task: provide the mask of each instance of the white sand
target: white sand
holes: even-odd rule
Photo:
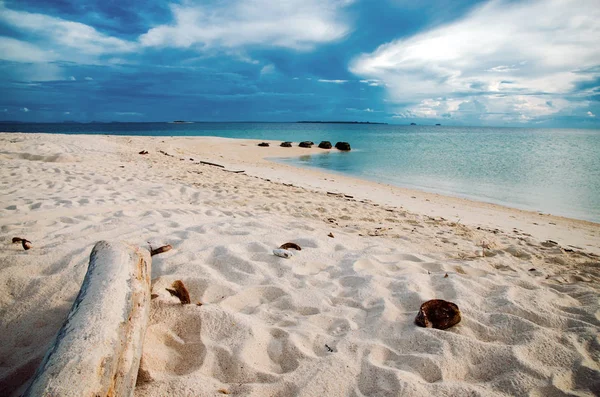
[[[0,395],[20,395],[68,312],[83,279],[93,243],[103,239],[122,240],[139,246],[173,244],[173,250],[153,257],[153,299],[136,396],[217,396],[220,390],[243,396],[456,396],[475,395],[588,396],[600,393],[600,225],[397,188],[268,162],[263,157],[320,153],[320,149],[257,148],[255,141],[208,138],[165,138],[0,134],[0,221],[2,250],[0,254]],[[413,321],[421,302],[435,298],[451,300],[462,309],[462,323],[445,331],[415,327]],[[179,278],[188,287],[194,304],[183,306],[164,289]],[[291,259],[274,257],[271,250],[290,240],[304,248]],[[14,235],[32,240],[33,248],[28,251],[10,241]],[[198,160],[224,164],[228,170],[246,170],[242,175],[211,166],[196,164]],[[328,195],[326,191],[348,194],[354,198]],[[146,156],[136,154],[143,149],[150,151]],[[560,244],[542,243],[549,238]]]

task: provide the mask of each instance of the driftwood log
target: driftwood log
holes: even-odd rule
[[[90,257],[89,266],[79,293],[63,325],[36,372],[30,385],[24,395],[29,397],[48,396],[58,397],[69,396],[132,396],[137,377],[142,350],[142,345],[149,315],[151,264],[149,252],[123,243],[100,241],[94,247]]]

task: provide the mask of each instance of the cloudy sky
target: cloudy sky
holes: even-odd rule
[[[200,0],[163,1],[159,0],[0,0],[0,120],[41,121],[163,121],[176,119],[216,121],[364,120],[403,124],[413,122],[434,124],[557,127],[600,127],[600,0],[487,1],[455,0]]]

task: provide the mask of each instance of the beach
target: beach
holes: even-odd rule
[[[98,240],[118,240],[146,248],[172,244],[173,250],[152,258],[152,294],[150,321],[145,340],[135,396],[212,396],[224,394],[251,396],[458,396],[469,395],[592,396],[600,393],[600,224],[402,188],[278,163],[268,159],[322,153],[323,149],[281,148],[274,140],[269,147],[258,147],[256,140],[207,137],[161,137],[0,133],[1,194],[0,219],[3,249],[0,254],[0,395],[20,396],[64,320],[83,281],[91,248]],[[413,322],[421,304],[430,299],[446,299],[459,305],[463,321],[446,330],[417,327]],[[165,289],[181,279],[189,291],[193,304],[184,306]],[[288,241],[302,246],[289,260],[275,256],[272,251]],[[33,242],[28,251],[10,240],[17,235]]]

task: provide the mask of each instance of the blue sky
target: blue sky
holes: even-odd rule
[[[600,128],[600,5],[597,0],[491,1],[444,0],[419,2],[412,0],[211,0],[196,1],[78,0],[0,0],[0,120],[39,121],[165,121],[169,120],[236,121],[358,120],[406,124],[412,122],[433,124]]]

